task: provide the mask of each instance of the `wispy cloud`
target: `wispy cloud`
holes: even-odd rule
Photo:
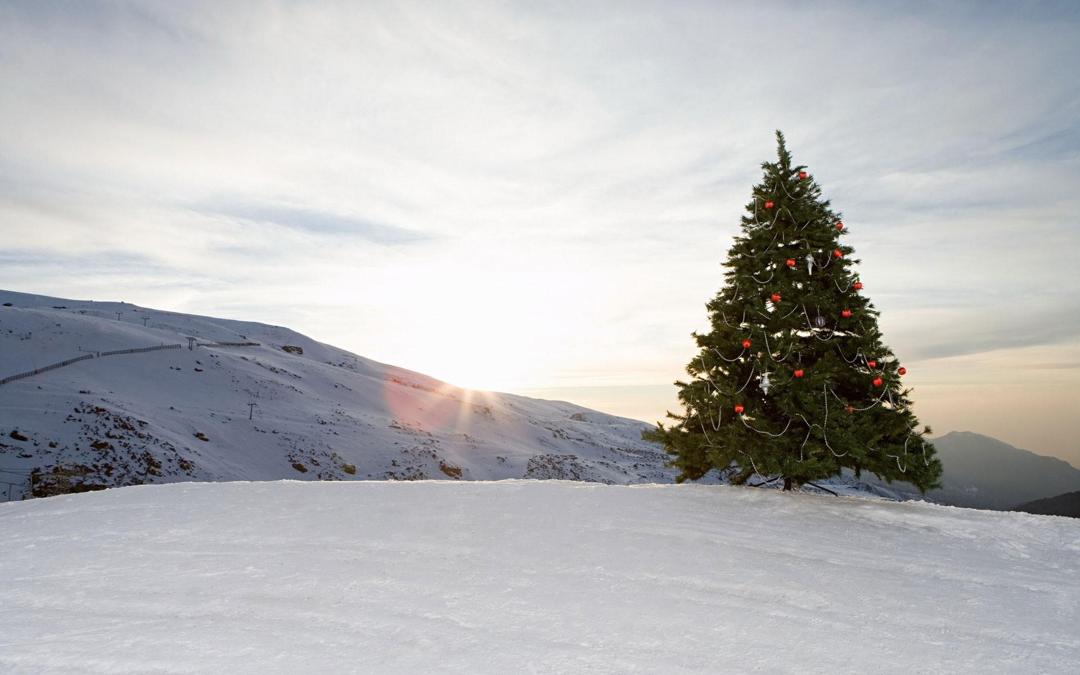
[[[213,202],[194,206],[194,210],[209,215],[240,219],[256,223],[296,229],[305,232],[320,234],[355,237],[386,245],[398,245],[430,240],[433,236],[423,232],[377,222],[358,217],[325,212],[303,207],[254,203],[239,201],[218,200]]]

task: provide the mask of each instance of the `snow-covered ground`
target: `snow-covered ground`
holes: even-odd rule
[[[1072,519],[716,486],[615,486],[557,481],[451,482],[289,482],[147,485],[0,505],[0,670],[23,673],[352,672],[679,672],[1080,673],[1080,522]]]
[[[412,371],[379,363],[276,326],[147,309],[125,303],[80,301],[0,291],[0,379],[87,353],[170,344],[183,344],[181,349],[94,358],[0,386],[0,501],[69,490],[72,485],[107,486],[188,481],[300,479],[304,480],[557,478],[622,483],[673,481],[674,476],[660,447],[640,439],[645,423],[609,415],[567,403],[462,389]],[[188,351],[188,336],[202,345]]]

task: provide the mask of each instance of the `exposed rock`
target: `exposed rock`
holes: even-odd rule
[[[440,462],[439,468],[446,476],[456,479],[460,479],[462,476],[462,468],[442,462]]]

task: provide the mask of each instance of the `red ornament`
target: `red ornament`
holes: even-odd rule
[[[742,342],[742,347],[745,349],[749,349],[751,346],[751,340],[745,338]]]
[[[806,171],[798,171],[798,176],[800,180],[804,180],[807,179],[808,175]]]
[[[777,293],[773,293],[770,298],[773,303],[779,303],[781,300],[781,295]]]
[[[835,249],[833,252],[833,256],[838,259],[843,257],[842,253],[839,249]]]
[[[883,381],[881,377],[878,377],[873,380],[873,385],[876,387],[880,387],[883,385]]]
[[[734,407],[734,412],[741,415],[744,411],[745,410],[744,406],[740,404],[736,404]]]
[[[786,266],[790,268],[794,268],[796,265],[796,261],[793,259],[788,258],[785,262]]]
[[[853,315],[852,314],[851,310],[847,309],[843,309],[840,315],[844,318],[849,318]]]
[[[862,282],[856,282],[853,284],[853,288],[857,291],[860,290],[864,287]]]
[[[845,227],[843,222],[842,221],[838,221],[835,225],[835,227],[838,231],[842,231]]]
[[[804,370],[800,369],[798,369],[793,372],[794,377],[797,378],[802,378],[804,375]]]
[[[867,361],[867,366],[870,368],[876,368],[877,364],[876,360],[869,360],[871,361]]]
[[[774,205],[774,201],[765,201],[764,206],[765,209],[772,209]]]
[[[855,410],[854,406],[848,405],[847,405],[845,409],[848,414],[852,414]]]
[[[901,376],[906,375],[907,371],[905,367],[900,367],[897,372]]]

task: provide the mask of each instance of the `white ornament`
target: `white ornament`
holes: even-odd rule
[[[763,392],[767,395],[770,387],[771,386],[768,371],[762,375],[760,386]]]
[[[814,263],[814,259],[811,253],[806,255],[806,260],[808,268],[808,275],[812,275]]]

